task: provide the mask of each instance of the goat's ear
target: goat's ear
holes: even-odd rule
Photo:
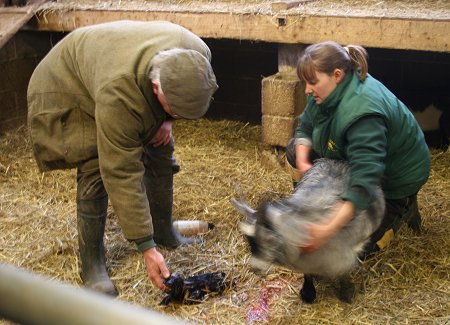
[[[245,203],[235,200],[237,199],[232,199],[231,202],[234,208],[240,213],[246,217],[246,222],[250,224],[255,224],[256,222],[256,210],[253,209]]]

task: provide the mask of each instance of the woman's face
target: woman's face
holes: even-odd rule
[[[331,75],[321,72],[316,71],[316,80],[312,83],[306,82],[305,94],[313,96],[316,104],[321,104],[333,91],[339,83],[343,78],[344,73],[341,69],[336,69]]]

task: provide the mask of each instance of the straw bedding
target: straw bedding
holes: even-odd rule
[[[290,194],[291,186],[289,177],[278,161],[282,154],[260,149],[260,127],[239,122],[201,120],[174,122],[176,156],[182,168],[181,172],[175,175],[174,219],[203,220],[214,223],[216,227],[202,236],[207,242],[199,247],[185,247],[170,251],[161,249],[170,270],[186,276],[208,272],[223,271],[236,281],[236,287],[225,291],[222,295],[210,297],[200,305],[179,305],[159,306],[164,294],[153,288],[147,277],[141,254],[122,235],[112,208],[110,208],[105,237],[109,270],[120,294],[117,299],[150,308],[191,323],[220,324],[270,323],[275,324],[448,324],[450,320],[450,199],[450,152],[437,151],[432,153],[432,169],[430,179],[418,196],[424,223],[424,232],[417,236],[404,226],[388,250],[363,263],[352,275],[360,290],[353,304],[344,304],[335,297],[332,284],[321,282],[318,286],[318,302],[312,306],[302,303],[297,294],[303,275],[274,266],[264,278],[254,274],[248,268],[249,250],[244,238],[236,229],[241,216],[232,209],[230,198],[242,195],[253,207],[265,199],[273,199]],[[0,261],[76,286],[81,286],[78,263],[75,196],[75,170],[58,171],[42,174],[38,172],[31,152],[26,127],[0,135]],[[255,310],[261,313],[261,318],[254,317]]]

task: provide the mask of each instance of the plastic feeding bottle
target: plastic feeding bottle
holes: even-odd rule
[[[178,220],[173,222],[173,226],[175,230],[179,232],[182,235],[195,235],[199,234],[204,233],[214,228],[214,224],[199,220]]]

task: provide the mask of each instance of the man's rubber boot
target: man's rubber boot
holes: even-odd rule
[[[172,218],[173,196],[173,174],[161,176],[150,175],[150,171],[146,172],[144,179],[151,214],[154,233],[153,238],[157,244],[168,248],[175,248],[181,245],[199,244],[203,242],[200,238],[189,237],[185,237],[179,234],[174,228]]]
[[[105,262],[105,252],[103,240],[104,232],[105,228],[107,203],[108,197],[102,198],[104,199],[77,202],[77,218],[78,234],[79,250],[81,262],[81,278],[86,288],[112,296],[117,296],[117,292],[115,287],[108,275]]]

